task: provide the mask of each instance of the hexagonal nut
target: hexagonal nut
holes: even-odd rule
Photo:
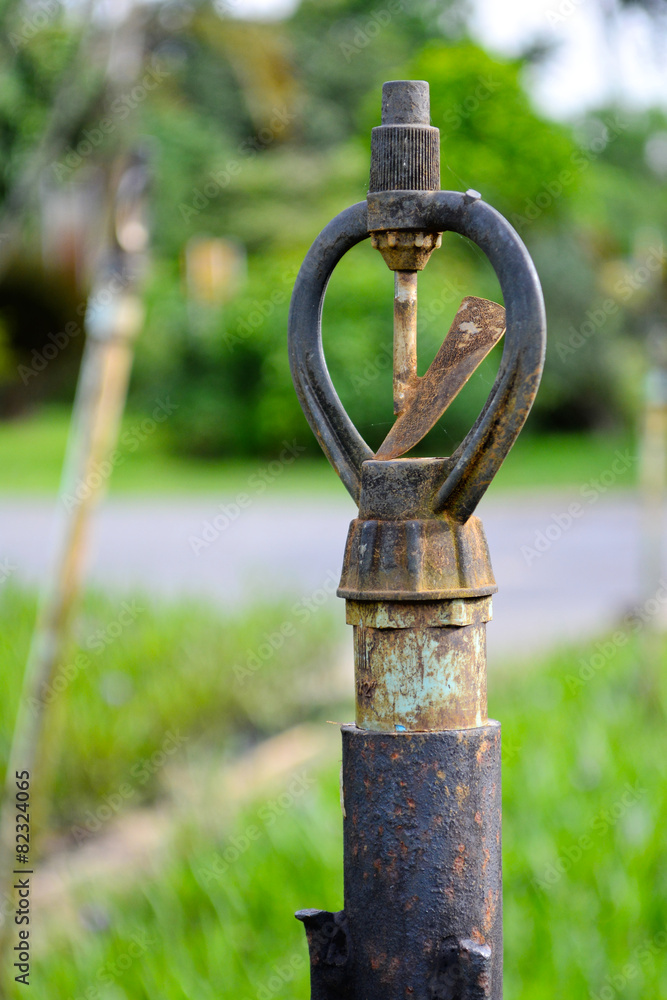
[[[390,270],[422,271],[427,263],[433,250],[441,246],[442,234],[431,232],[403,230],[388,230],[371,233],[371,244],[380,251]]]

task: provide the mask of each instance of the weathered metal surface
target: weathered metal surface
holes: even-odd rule
[[[311,1000],[355,1000],[351,981],[348,974],[348,964],[351,950],[348,929],[344,911],[332,912],[313,909],[305,909],[296,912],[295,917],[304,923],[308,943],[311,971]]]
[[[396,80],[384,82],[382,90],[381,119],[382,125],[391,125],[402,124],[414,126],[419,125],[430,125],[430,98],[429,85],[427,81],[413,80]]]
[[[382,104],[382,124],[372,130],[369,190],[373,192],[393,190],[437,190],[440,185],[440,164],[439,157],[440,131],[430,125],[429,88],[425,81],[391,81],[383,85]]]
[[[395,271],[422,271],[427,264],[433,251],[442,246],[442,233],[429,233],[421,231],[391,230],[370,233],[371,245],[379,251],[390,270]]]
[[[429,127],[428,86],[421,81],[393,82],[383,89],[383,125],[372,134],[371,186],[367,201],[342,212],[314,242],[299,273],[290,308],[289,341],[291,371],[302,408],[323,449],[360,509],[350,527],[339,594],[347,599],[347,619],[354,627],[358,725],[343,727],[344,912],[299,911],[308,935],[313,1000],[502,1000],[502,913],[500,843],[500,726],[486,720],[485,629],[495,585],[483,528],[473,512],[521,429],[537,391],[544,359],[545,317],[539,281],[524,245],[509,224],[473,191],[463,193],[435,191],[436,130]],[[322,349],[321,318],[326,285],[343,254],[370,234],[391,269],[397,271],[395,317],[395,403],[398,419],[375,457],[346,414],[329,378]],[[496,271],[507,310],[479,299],[466,298],[432,366],[421,380],[416,374],[416,272],[422,268],[445,230],[461,234],[480,246]],[[427,433],[503,333],[507,321],[501,366],[482,413],[451,457],[428,459],[399,458]]]
[[[343,726],[343,765],[345,912],[348,946],[344,977],[356,999],[413,997],[459,1000],[482,997],[498,1000],[502,995],[501,797],[500,724],[491,722],[482,727],[454,732],[386,735]]]
[[[434,508],[442,481],[446,478],[449,468],[449,459],[411,457],[385,461],[370,459],[363,463],[361,473],[361,487],[359,505],[359,518],[377,518],[383,520],[400,520],[432,518],[436,517],[446,521],[445,513],[436,513]]]
[[[353,600],[426,601],[487,596],[497,591],[481,521],[474,516],[464,524],[437,519],[405,520],[356,519],[351,522],[344,557],[338,596]]]
[[[480,364],[503,335],[505,328],[505,310],[498,304],[476,297],[467,297],[463,301],[440,349],[426,373],[421,377],[416,374],[416,365],[401,375],[400,409],[396,409],[396,349],[395,354],[395,410],[399,415],[375,456],[377,461],[398,458],[417,444],[437,422]],[[412,310],[416,327],[416,278],[415,274],[415,301]],[[415,335],[414,350],[416,362],[416,339]]]
[[[487,720],[486,651],[486,624],[479,623],[466,626],[444,626],[421,628],[375,628],[360,624],[354,627],[356,704],[355,720],[358,727],[372,731],[393,732],[398,730],[430,731],[479,727]]]
[[[417,272],[397,270],[395,274],[393,360],[394,413],[399,414],[405,409],[409,390],[417,376]]]
[[[338,595],[352,600],[427,601],[488,596],[497,590],[482,524],[475,516],[462,524],[432,510],[447,461],[435,459],[399,459],[391,461],[368,461],[363,463],[359,515],[350,525]]]
[[[492,620],[492,604],[491,597],[467,599],[428,601],[416,603],[386,601],[350,600],[346,601],[346,623],[352,625],[365,625],[372,628],[427,628],[447,625],[454,626],[463,626]]]
[[[336,265],[349,248],[363,240],[371,229],[409,229],[435,232],[454,231],[469,238],[486,253],[499,279],[506,310],[506,331],[500,369],[482,413],[448,463],[435,507],[462,523],[471,515],[522,428],[538,388],[544,358],[545,340],[545,319],[543,299],[534,266],[520,238],[504,218],[478,198],[455,192],[395,192],[372,194],[367,201],[348,209],[328,225],[312,246],[297,279],[291,303],[289,324],[290,362],[295,385],[303,410],[325,453],[356,501],[360,501],[361,465],[374,454],[350,422],[336,394],[326,368],[321,344],[321,311],[327,283]]]

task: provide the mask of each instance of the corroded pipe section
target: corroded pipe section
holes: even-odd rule
[[[431,998],[443,1000],[486,998],[500,1000],[502,991],[501,798],[500,769],[500,725],[492,721],[482,727],[454,732],[407,734],[369,733],[348,725],[343,728],[343,774],[345,903],[346,928],[353,946],[346,954],[344,979],[354,998]],[[314,981],[320,973],[313,967]]]
[[[290,308],[290,363],[301,405],[323,449],[359,508],[349,530],[338,595],[346,600],[347,620],[355,630],[356,726],[342,726],[345,905],[342,911],[304,910],[297,914],[308,934],[313,1000],[502,1000],[502,943],[500,725],[487,719],[485,631],[496,586],[483,527],[473,512],[520,430],[537,391],[544,355],[544,307],[533,264],[513,229],[474,192],[439,192],[438,131],[431,126],[425,81],[392,81],[384,86],[382,124],[373,131],[368,201],[343,212],[316,240],[300,272]],[[322,307],[327,281],[344,253],[367,236],[396,276],[394,314],[394,426],[375,455],[343,411],[326,369],[321,340]],[[499,279],[507,309],[504,357],[485,407],[461,445],[447,458],[402,458],[427,434],[504,332],[503,308],[475,297],[466,297],[438,354],[424,377],[417,376],[417,277],[446,230],[468,237],[487,254]]]
[[[356,725],[363,729],[382,732],[443,730],[479,727],[487,722],[486,645],[485,623],[491,618],[491,597],[470,600],[423,602],[347,602],[347,620],[354,628],[356,705]]]
[[[418,272],[397,270],[395,276],[393,360],[394,414],[400,414],[404,411],[410,390],[417,378],[417,284]]]

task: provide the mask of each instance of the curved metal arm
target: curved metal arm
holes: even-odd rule
[[[485,252],[498,277],[505,303],[507,327],[500,369],[481,414],[448,463],[449,473],[437,496],[434,513],[444,513],[462,524],[470,517],[521,430],[537,392],[543,366],[546,340],[546,319],[539,280],[530,256],[517,233],[497,211],[481,200],[456,192],[400,192],[375,195],[370,214],[391,216],[396,228],[416,228],[427,231],[453,231],[470,239]],[[329,278],[345,252],[368,235],[367,203],[361,202],[338,215],[315,240],[299,273],[292,298],[289,321],[289,349],[292,374],[302,408],[327,457],[358,504],[360,496],[361,465],[374,455],[346,414],[332,384],[322,350],[321,331],[322,306]]]
[[[359,504],[361,485],[361,466],[364,461],[373,458],[374,454],[352,423],[344,409],[330,379],[322,348],[321,325],[323,302],[327,286],[333,270],[348,250],[369,236],[367,224],[367,204],[364,200],[341,213],[329,223],[313,243],[300,269],[291,299],[288,322],[290,367],[295,388],[304,413],[325,454],[355,501]]]

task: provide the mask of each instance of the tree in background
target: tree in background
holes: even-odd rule
[[[71,268],[61,242],[45,240],[49,205],[93,198],[119,143],[141,138],[151,147],[155,176],[153,202],[155,253],[147,328],[139,344],[131,399],[139,409],[167,391],[180,404],[168,427],[174,447],[208,456],[269,452],[294,435],[311,445],[289,381],[285,344],[287,308],[296,269],[313,237],[335,213],[366,195],[370,128],[378,122],[381,82],[410,75],[431,82],[432,120],[442,131],[442,185],[454,189],[475,188],[514,223],[534,256],[544,284],[550,328],[549,358],[532,428],[591,431],[632,422],[640,362],[641,303],[662,263],[661,238],[655,227],[664,198],[659,151],[667,129],[662,113],[640,115],[608,109],[586,116],[574,127],[549,123],[533,109],[522,82],[529,62],[546,56],[539,44],[514,61],[491,57],[465,37],[465,13],[456,4],[391,0],[374,8],[360,0],[304,1],[290,18],[276,23],[244,22],[226,14],[223,3],[166,3],[132,7],[122,23],[105,20],[93,10],[87,23],[60,8],[47,24],[25,31],[30,6],[6,1],[3,16],[8,30],[0,118],[5,216],[21,215],[20,238],[7,239],[0,289],[2,399],[6,410],[17,411],[42,399],[67,398],[80,346],[74,336],[37,378],[22,380],[19,373],[66,326],[87,294],[85,270],[74,253]],[[333,278],[325,311],[326,351],[341,398],[371,443],[382,439],[391,420],[391,275],[368,245],[353,250]],[[498,297],[498,285],[485,259],[463,240],[449,235],[420,280],[420,366],[426,368],[465,293]],[[247,253],[247,279],[231,298],[198,311],[196,323],[184,274],[185,247],[200,236],[229,240]],[[423,447],[445,454],[473,420],[491,385],[497,351],[484,365]],[[143,61],[141,89],[123,92],[120,53]],[[114,68],[110,54],[120,32],[125,38]],[[76,252],[85,259],[85,239]]]

